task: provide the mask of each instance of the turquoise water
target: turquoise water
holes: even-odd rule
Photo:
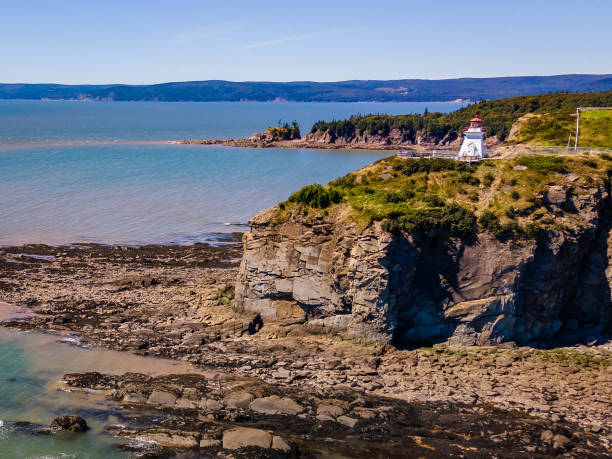
[[[190,243],[209,240],[211,233],[240,230],[255,213],[287,198],[292,191],[311,183],[325,183],[382,157],[385,153],[264,149],[239,149],[223,147],[125,143],[198,138],[245,137],[281,120],[297,120],[307,131],[315,120],[341,118],[360,113],[400,113],[455,109],[461,105],[456,103],[129,103],[28,101],[0,101],[0,245],[39,242],[56,244],[84,241],[111,243]]]
[[[86,458],[97,459],[127,457],[126,453],[117,448],[119,440],[103,432],[103,425],[121,423],[120,414],[113,403],[98,395],[63,391],[59,384],[64,374],[70,372],[98,371],[108,373],[121,374],[127,371],[140,372],[153,375],[167,373],[178,373],[195,372],[194,368],[186,363],[144,357],[97,348],[84,349],[68,343],[72,340],[56,336],[35,334],[10,330],[0,327],[0,459],[47,458]],[[84,434],[60,433],[52,436],[34,434],[39,427],[48,425],[54,417],[66,414],[79,414],[87,420],[90,430]],[[32,427],[18,426],[16,422],[34,423]]]

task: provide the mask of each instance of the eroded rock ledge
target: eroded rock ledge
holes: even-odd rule
[[[346,388],[306,391],[269,385],[256,379],[231,376],[211,378],[195,374],[179,374],[154,377],[133,373],[118,376],[95,373],[65,374],[65,388],[72,391],[103,394],[117,403],[116,416],[121,423],[105,426],[106,432],[126,439],[126,448],[136,440],[150,457],[166,457],[164,448],[209,457],[319,457],[323,455],[349,457],[419,457],[464,456],[467,451],[485,451],[490,455],[521,457],[540,455],[563,454],[567,457],[593,457],[604,454],[605,446],[596,436],[571,423],[562,421],[554,422],[491,407],[445,402],[409,402],[365,394]]]
[[[446,341],[456,345],[486,345],[507,342],[549,346],[561,339],[575,343],[596,339],[609,332],[612,318],[611,291],[612,224],[610,195],[606,184],[597,185],[578,195],[571,191],[572,183],[550,186],[544,200],[547,209],[561,220],[570,208],[574,219],[580,219],[582,225],[569,229],[549,230],[535,238],[522,240],[497,238],[488,232],[479,229],[472,237],[460,239],[433,235],[394,235],[384,232],[377,223],[362,230],[347,219],[327,216],[313,217],[294,212],[287,221],[276,221],[277,207],[262,212],[250,222],[250,230],[243,238],[244,253],[236,285],[236,307],[260,313],[264,320],[292,320],[357,337],[399,344],[422,344]]]

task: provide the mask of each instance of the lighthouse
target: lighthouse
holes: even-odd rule
[[[464,128],[464,138],[458,157],[459,160],[472,161],[477,161],[486,158],[484,142],[484,135],[487,129],[482,126],[482,121],[477,113],[476,117],[470,120],[470,126]]]

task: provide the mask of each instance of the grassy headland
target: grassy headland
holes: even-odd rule
[[[389,157],[331,182],[328,186],[310,185],[291,195],[287,201],[279,204],[279,221],[286,219],[292,213],[311,215],[343,214],[364,228],[376,221],[381,221],[384,229],[389,232],[426,233],[432,231],[460,237],[468,236],[479,226],[499,237],[534,238],[541,230],[556,229],[569,231],[584,224],[579,215],[568,205],[561,215],[555,214],[547,204],[547,194],[554,185],[561,185],[568,196],[588,194],[590,189],[605,182],[612,172],[612,156],[602,155],[598,157],[523,156],[511,159],[486,161],[476,164],[468,164],[447,159],[413,159],[403,160],[396,157]]]
[[[612,91],[593,93],[559,93],[517,97],[481,102],[447,114],[437,113],[414,114],[394,116],[386,115],[375,115],[355,116],[346,120],[320,121],[313,125],[311,133],[328,132],[335,137],[349,138],[367,133],[371,135],[388,136],[392,130],[396,129],[414,143],[418,137],[427,137],[436,142],[444,141],[451,142],[462,135],[462,130],[477,113],[483,118],[489,136],[495,136],[501,141],[512,143],[534,143],[552,145],[566,145],[569,134],[575,132],[575,115],[577,106],[612,106]],[[612,148],[612,118],[606,113],[584,112],[581,118],[581,131],[580,145],[585,146],[607,148]]]

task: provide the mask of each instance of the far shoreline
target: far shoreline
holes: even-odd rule
[[[387,101],[369,100],[347,101],[307,101],[285,100],[208,100],[204,101],[188,100],[179,100],[175,101],[165,100],[126,100],[104,99],[62,99],[40,98],[33,99],[15,98],[0,98],[0,102],[7,101],[28,101],[51,102],[96,102],[109,103],[113,102],[124,103],[237,103],[286,104],[374,104],[413,104],[411,103],[425,104],[429,103],[434,104],[444,104],[449,103],[469,105],[477,102],[473,100],[435,100],[413,101]]]

